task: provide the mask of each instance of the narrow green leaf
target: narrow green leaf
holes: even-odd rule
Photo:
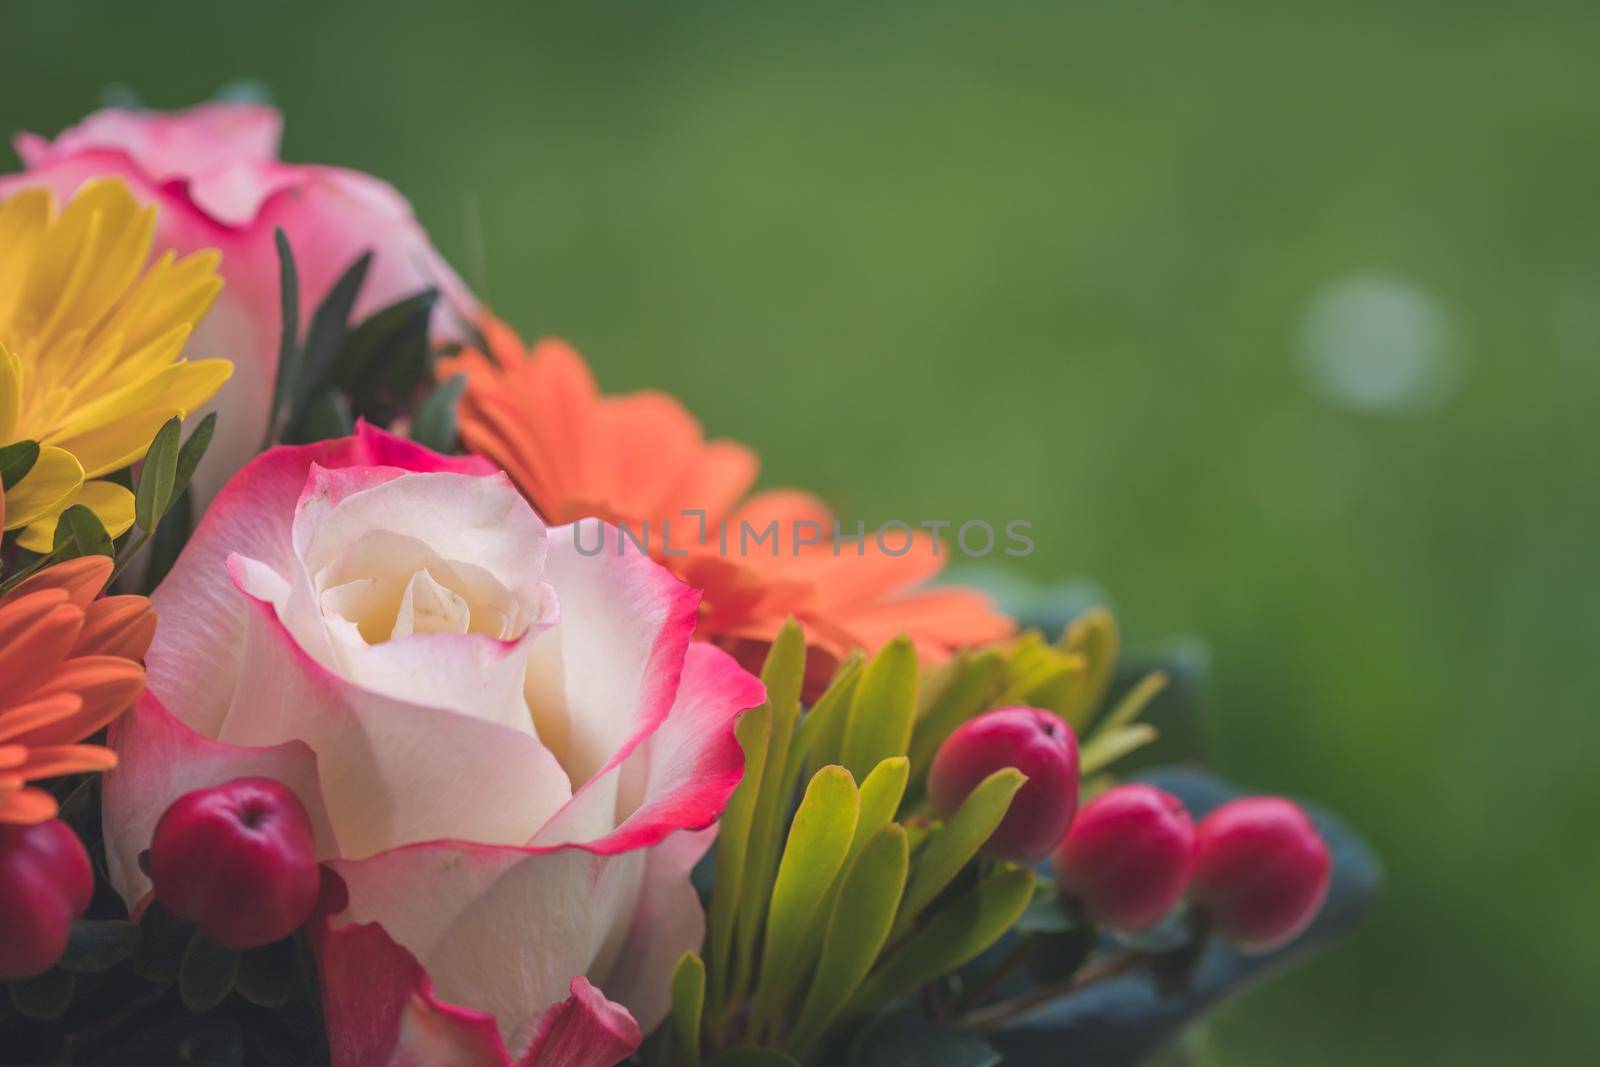
[[[960,967],[999,939],[1018,919],[1034,894],[1034,873],[1026,868],[1013,868],[990,876],[937,912],[925,926],[887,957],[866,981],[851,1006],[852,1013],[867,1014],[894,999],[909,994],[923,984]]]
[[[331,388],[313,395],[303,410],[298,412],[285,429],[282,441],[289,444],[304,444],[350,436],[354,429],[354,417],[349,403],[341,393]]]
[[[53,969],[39,975],[9,982],[10,1001],[17,1011],[24,1016],[36,1020],[54,1020],[65,1014],[72,1001],[76,986],[76,978],[73,973],[60,969]]]
[[[58,520],[54,535],[52,556],[62,560],[91,555],[103,555],[113,558],[115,554],[112,540],[100,520],[88,506],[81,504],[75,504],[63,511]]]
[[[773,886],[751,1032],[757,1033],[782,1010],[804,976],[799,962],[808,938],[814,937],[824,918],[820,905],[845,859],[858,820],[859,800],[856,783],[844,768],[832,766],[821,769],[809,784],[794,817]]]
[[[896,924],[897,935],[909,928],[919,913],[946,887],[975,855],[1002,820],[1014,796],[1027,778],[1015,768],[1003,768],[984,779],[967,797],[947,822],[931,831],[918,851]]]
[[[80,919],[72,923],[66,948],[56,965],[62,969],[83,973],[103,971],[132,956],[139,943],[140,934],[138,925],[127,920],[90,920]]]
[[[752,1046],[744,1046],[726,1050],[711,1061],[710,1067],[799,1067],[797,1061],[784,1053],[773,1048]]]
[[[735,734],[745,754],[745,774],[731,795],[719,824],[717,845],[714,855],[714,885],[708,918],[708,979],[713,1013],[720,1013],[740,991],[730,989],[731,952],[745,865],[749,831],[763,775],[765,755],[771,723],[771,708],[765,704],[742,713],[735,727]]]
[[[770,646],[761,674],[771,712],[771,723],[764,762],[765,769],[753,814],[737,932],[737,964],[734,974],[741,979],[752,971],[755,949],[765,916],[786,817],[794,784],[784,773],[799,711],[799,696],[805,672],[806,649],[803,629],[791,616]]]
[[[1084,725],[1103,698],[1112,680],[1120,645],[1119,635],[1113,616],[1102,607],[1095,607],[1084,612],[1071,622],[1063,633],[1059,645],[1065,651],[1081,654],[1085,661],[1085,675],[1064,718],[1075,726]]]
[[[348,335],[350,315],[371,263],[372,253],[368,251],[359,256],[341,275],[312,314],[305,339],[302,369],[294,389],[293,402],[296,407],[303,407],[312,394],[327,386],[333,364]]]
[[[298,379],[303,351],[298,341],[299,321],[299,281],[293,253],[284,230],[277,228],[274,235],[279,265],[280,297],[280,332],[279,359],[265,444],[272,443],[283,426],[289,412],[295,383]]]
[[[1097,726],[1097,733],[1113,730],[1133,723],[1148,706],[1167,686],[1169,679],[1164,671],[1156,670],[1147,674],[1128,690]]]
[[[825,930],[820,961],[788,1044],[803,1055],[823,1034],[869,972],[887,938],[906,883],[909,855],[907,836],[903,828],[891,823],[878,829],[848,868],[833,904]]]
[[[34,466],[40,453],[40,444],[33,440],[22,440],[0,447],[0,488],[10,489],[17,485]]]
[[[192,495],[186,487],[176,498],[168,513],[171,521],[162,521],[151,540],[143,587],[146,594],[155,589],[170,570],[187,541],[192,523]]]
[[[864,666],[864,656],[856,651],[840,665],[826,689],[799,726],[794,743],[791,747],[791,765],[788,776],[791,782],[799,777],[803,765],[807,780],[825,765],[840,763],[843,735],[848,713]]]
[[[412,426],[411,437],[420,444],[439,452],[450,452],[455,448],[458,440],[457,419],[458,403],[468,381],[464,374],[458,374],[433,389],[420,404]]]
[[[296,978],[296,945],[294,936],[241,952],[235,988],[244,998],[261,1007],[278,1008],[288,1003],[294,991]]]
[[[382,403],[406,395],[431,376],[431,345],[429,323],[438,295],[437,290],[425,290],[402,299],[375,313],[352,330],[334,360],[328,380],[352,398],[352,407],[359,415],[373,414]]]
[[[1080,774],[1090,775],[1108,766],[1117,760],[1156,739],[1158,735],[1156,728],[1146,723],[1136,723],[1111,730],[1100,729],[1080,750]]]
[[[910,741],[917,700],[918,666],[914,647],[907,637],[901,636],[886,644],[867,667],[853,699],[843,735],[842,764],[855,775],[862,779],[884,759],[905,755]]]
[[[175,493],[174,486],[177,468],[181,427],[181,418],[174,416],[166,421],[157,432],[145,455],[139,475],[135,496],[135,519],[141,529],[147,533],[153,531],[170,505]]]
[[[999,651],[990,650],[978,653],[964,653],[951,664],[949,676],[928,703],[915,723],[909,753],[911,768],[910,800],[918,800],[924,791],[926,774],[939,747],[956,729],[979,712],[996,705],[992,702],[997,693],[1004,657]]]
[[[206,453],[213,438],[217,421],[217,413],[211,412],[206,415],[189,435],[179,450],[173,486],[174,497],[181,494],[187,489],[195,471]]]
[[[706,985],[706,973],[704,963],[698,955],[691,951],[683,954],[675,968],[671,980],[671,1013],[678,1057],[692,1067],[699,1067],[702,1061],[700,1036]]]
[[[178,974],[178,983],[180,998],[187,1009],[197,1012],[205,1012],[219,1006],[233,989],[238,976],[240,959],[239,952],[216,943],[202,933],[196,931],[183,955]]]

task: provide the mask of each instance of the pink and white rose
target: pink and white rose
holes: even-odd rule
[[[338,876],[316,942],[335,1064],[604,1065],[623,1059],[667,1012],[669,974],[680,954],[701,944],[705,921],[688,876],[743,768],[733,720],[763,698],[761,683],[712,646],[690,643],[700,595],[606,529],[601,552],[596,527],[546,529],[506,478],[475,458],[445,457],[364,425],[353,438],[268,451],[223,488],[152,601],[162,620],[147,660],[150,689],[111,737],[121,763],[104,781],[104,822],[110,879],[132,908],[150,888],[136,861],[168,803],[188,791],[243,776],[269,775],[293,788],[311,815],[320,856]]]
[[[476,304],[464,285],[433,248],[406,200],[389,184],[367,174],[339,167],[284,163],[277,158],[283,120],[274,108],[249,104],[211,103],[176,112],[101,110],[51,140],[24,132],[13,141],[26,172],[0,177],[0,199],[21,187],[46,185],[64,202],[85,180],[103,175],[122,178],[136,197],[159,207],[154,249],[184,255],[203,249],[218,249],[226,287],[185,348],[191,356],[230,358],[235,373],[212,404],[220,413],[216,436],[193,483],[201,501],[209,500],[228,477],[254,455],[264,434],[275,380],[280,331],[280,301],[274,230],[282,227],[295,254],[299,272],[302,325],[343,271],[367,250],[375,254],[354,313],[359,318],[425,288],[439,288],[443,296],[434,327],[448,336],[458,315],[473,313]]]

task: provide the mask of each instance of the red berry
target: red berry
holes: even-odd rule
[[[88,855],[75,833],[58,818],[34,825],[0,824],[0,980],[24,978],[49,971],[64,951],[72,921],[86,912],[93,894],[94,878]]]
[[[1155,925],[1177,905],[1187,887],[1195,852],[1195,828],[1181,800],[1150,785],[1130,784],[1115,788],[1096,798],[1079,813],[1053,860],[1056,877],[1061,890],[1078,898],[1094,921],[1120,930],[1139,931]]]
[[[1017,862],[1032,862],[1047,856],[1067,832],[1076,811],[1079,791],[1078,744],[1072,728],[1049,711],[1021,707],[992,710],[963,724],[940,746],[929,771],[929,796],[939,817],[948,819],[977,785],[994,772],[1011,766],[1028,777],[1015,796],[1005,817],[983,847],[985,856]]]
[[[207,936],[225,946],[243,950],[284,938],[305,922],[316,903],[320,882],[312,828],[304,806],[289,788],[268,778],[239,778],[219,786],[193,791],[173,801],[157,823],[148,860],[157,898],[173,914],[194,921]]]
[[[1305,929],[1320,909],[1330,886],[1331,860],[1328,849],[1308,816],[1294,802],[1278,797],[1252,797],[1224,804],[1202,820],[1198,829],[1192,890],[1195,901],[1207,912],[1213,929],[1224,939],[1252,951],[1266,951],[1286,943]]]

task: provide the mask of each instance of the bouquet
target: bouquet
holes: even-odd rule
[[[1167,1046],[1224,997],[1352,924],[1378,886],[1375,859],[1335,817],[1286,798],[1244,795],[1200,770],[1193,663],[1123,655],[1111,614],[1082,604],[1054,619],[1012,619],[982,591],[936,581],[952,550],[994,552],[996,530],[844,522],[809,491],[754,488],[759,460],[744,444],[712,438],[670,394],[602,392],[582,355],[556,339],[526,345],[449,270],[396,190],[367,174],[278,160],[278,114],[235,102],[170,114],[104,110],[54,139],[18,138],[25,170],[0,182],[0,906],[0,1063],[653,1066],[662,1065],[1133,1063]],[[1003,533],[1013,555],[1031,543],[1024,523]]]

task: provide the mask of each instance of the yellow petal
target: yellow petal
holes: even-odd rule
[[[182,416],[208,402],[232,373],[232,364],[225,360],[202,360],[173,364],[146,379],[86,405],[68,424],[45,436],[45,440],[78,456],[89,478],[117,470],[141,459],[158,429],[173,414]]]
[[[22,389],[22,368],[20,359],[8,351],[4,345],[0,343],[0,445],[11,443],[20,412]]]
[[[38,240],[46,228],[54,209],[49,188],[35,187],[20,192],[0,202],[0,247],[6,251],[0,257],[0,322],[8,322],[25,288],[25,282],[34,259]]]
[[[53,517],[66,507],[69,499],[84,483],[83,468],[72,454],[60,448],[45,446],[41,450],[35,465],[19,483],[5,492],[5,529],[13,529],[30,524],[47,515]]]
[[[130,529],[135,519],[135,495],[121,485],[106,481],[91,481],[85,483],[53,513],[29,525],[17,538],[17,543],[28,551],[47,553],[53,548],[55,530],[61,511],[75,504],[85,504],[96,514],[113,539]]]

